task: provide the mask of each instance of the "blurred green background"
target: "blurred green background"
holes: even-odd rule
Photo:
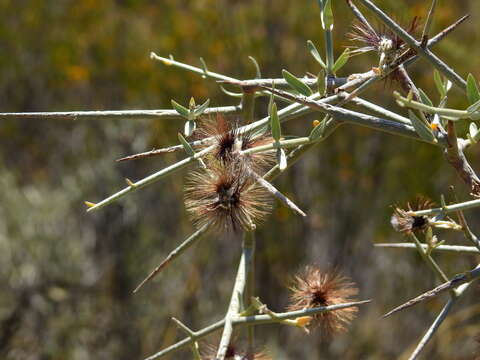
[[[168,317],[175,316],[196,330],[220,319],[226,310],[242,243],[238,236],[208,236],[134,297],[130,290],[194,229],[183,209],[183,172],[165,179],[98,212],[86,214],[83,200],[97,201],[125,186],[123,178],[139,179],[185,156],[181,153],[123,164],[113,161],[123,155],[174,144],[184,122],[173,120],[0,120],[0,334],[0,357],[4,359],[140,359],[183,337]],[[265,77],[278,77],[283,67],[297,75],[320,70],[305,48],[309,38],[323,49],[323,40],[316,1],[260,0],[255,1],[215,0],[179,1],[115,0],[0,0],[0,111],[47,111],[170,108],[170,98],[185,104],[191,96],[202,102],[209,97],[213,106],[237,104],[221,92],[214,82],[149,59],[150,50],[198,66],[201,55],[211,70],[242,79],[255,76],[248,55],[255,56]],[[324,267],[339,267],[359,284],[361,299],[374,298],[373,304],[363,307],[348,333],[325,340],[316,332],[307,337],[299,330],[271,325],[258,328],[258,343],[265,345],[277,359],[403,359],[427,329],[446,300],[446,295],[383,321],[379,316],[394,306],[438,283],[415,252],[373,248],[373,242],[396,242],[404,240],[388,226],[392,203],[404,203],[420,192],[438,200],[441,193],[449,194],[448,185],[456,185],[458,195],[465,200],[469,194],[435,147],[353,126],[344,126],[276,181],[278,188],[292,197],[309,216],[303,220],[279,205],[258,232],[257,273],[258,295],[274,310],[281,311],[288,302],[287,280],[304,265],[314,263]],[[465,77],[470,71],[478,77],[480,2],[472,1],[441,1],[433,27],[436,32],[468,12],[473,17],[440,44],[435,51]],[[473,359],[480,325],[479,289],[473,285],[428,347],[424,359]],[[414,16],[425,17],[430,1],[377,1],[379,5],[405,24]],[[350,44],[345,38],[353,18],[344,1],[334,1],[336,54]],[[437,100],[432,78],[432,66],[421,60],[409,70],[418,85]],[[477,264],[473,256],[439,255],[438,260],[450,276]],[[366,98],[403,113],[393,102],[390,95],[396,84],[375,85]],[[367,71],[379,62],[373,54],[353,57],[340,75]],[[284,132],[300,135],[309,133],[313,116],[287,124]],[[461,235],[440,232],[439,237],[453,243],[466,244]],[[453,90],[450,106],[466,106],[466,98]],[[473,166],[480,169],[478,147],[467,152]],[[476,210],[467,213],[474,231],[480,229]],[[190,359],[192,354],[183,350],[168,359]],[[265,115],[265,100],[258,105],[258,117]]]

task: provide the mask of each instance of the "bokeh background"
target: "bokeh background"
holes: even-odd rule
[[[185,156],[179,153],[135,162],[117,163],[113,160],[127,154],[173,144],[184,123],[174,120],[0,120],[0,357],[4,359],[140,359],[184,337],[168,318],[173,315],[197,330],[221,318],[227,307],[242,243],[238,236],[209,235],[134,297],[130,291],[167,253],[194,230],[185,213],[182,193],[185,171],[171,176],[98,212],[86,214],[83,200],[97,201],[125,186],[123,178],[139,179]],[[211,70],[242,79],[255,75],[247,55],[255,56],[265,77],[278,77],[283,67],[297,75],[320,70],[305,48],[308,38],[324,49],[316,1],[260,0],[253,1],[105,0],[0,0],[0,111],[47,111],[170,108],[170,98],[185,104],[192,95],[200,102],[210,97],[213,106],[233,104],[238,100],[226,97],[211,80],[149,60],[150,50],[198,66],[201,55]],[[398,242],[404,239],[389,227],[392,203],[404,203],[420,193],[438,200],[441,193],[449,194],[449,186],[455,184],[459,198],[468,199],[468,193],[436,147],[353,126],[344,126],[276,181],[278,187],[293,198],[310,216],[303,220],[279,205],[258,232],[257,273],[258,294],[272,309],[281,311],[288,302],[288,279],[306,264],[340,268],[359,285],[361,299],[374,298],[373,304],[363,307],[348,333],[327,339],[315,332],[308,336],[295,329],[271,325],[258,328],[258,342],[265,345],[277,359],[403,359],[427,329],[446,300],[446,295],[382,321],[381,314],[438,283],[414,251],[373,248],[374,242]],[[441,1],[433,27],[436,32],[468,12],[473,17],[440,44],[435,51],[465,77],[470,71],[478,77],[480,3],[465,1]],[[424,359],[474,359],[480,315],[478,286],[472,286],[428,347]],[[429,1],[375,1],[405,24],[414,16],[425,18]],[[354,18],[343,1],[334,1],[336,54],[351,43],[344,38]],[[421,60],[409,69],[418,85],[437,100],[432,78],[432,66]],[[449,275],[471,268],[477,261],[473,256],[441,255],[436,256]],[[396,84],[379,84],[366,97],[399,112],[390,95]],[[378,60],[372,55],[355,56],[344,68],[341,75],[369,70]],[[300,135],[309,133],[314,115],[288,124],[284,132]],[[450,106],[466,107],[466,97],[454,90],[451,95]],[[450,243],[467,244],[460,234],[438,233]],[[474,209],[467,214],[474,231],[480,230],[480,222]],[[467,151],[474,167],[480,168],[478,147]],[[173,354],[169,359],[190,359],[188,350]],[[258,105],[257,117],[265,115],[265,101]]]

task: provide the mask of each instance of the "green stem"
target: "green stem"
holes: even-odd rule
[[[277,323],[281,322],[281,320],[292,319],[305,316],[311,316],[325,312],[338,310],[362,305],[371,302],[371,300],[366,300],[362,301],[333,305],[282,313],[276,313],[276,318],[269,315],[260,315],[232,318],[231,322],[233,327],[249,325],[259,325]],[[160,351],[144,360],[151,360],[163,357],[190,345],[193,340],[189,336],[167,348]],[[225,319],[217,322],[199,331],[195,332],[195,341],[223,328],[225,324]]]

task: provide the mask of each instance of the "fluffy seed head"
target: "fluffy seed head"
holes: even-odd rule
[[[295,276],[291,289],[290,304],[287,311],[292,311],[339,304],[355,301],[354,296],[358,295],[358,290],[353,282],[336,271],[324,272],[319,268],[314,266],[307,266],[303,272],[299,275]],[[329,335],[346,331],[348,325],[354,318],[358,310],[355,306],[343,309],[316,314],[313,320],[310,324],[311,327],[320,327],[324,333]]]
[[[219,230],[251,230],[271,211],[271,198],[268,192],[257,184],[248,173],[244,165],[237,163],[226,165],[219,163],[214,163],[207,169],[194,172],[189,175],[185,189],[185,203],[187,211],[195,224],[200,227],[207,223],[212,223],[213,227]]]
[[[357,53],[362,53],[371,51],[384,52],[392,51],[393,53],[403,49],[404,41],[389,29],[384,29],[376,32],[364,24],[356,21],[352,26],[351,32],[347,33],[348,40],[357,41],[365,45],[357,48],[354,52]],[[414,34],[419,25],[419,18],[415,16],[406,31],[412,35]]]
[[[213,138],[213,143],[215,146],[213,153],[214,160],[227,164],[239,159],[239,151],[245,150],[263,145],[269,144],[273,142],[273,138],[267,133],[260,134],[255,136],[250,133],[241,134],[238,126],[238,122],[231,121],[220,115],[215,118],[204,118],[200,123],[200,125],[196,132],[196,138],[200,140],[209,138]],[[245,155],[240,157],[256,172],[259,173],[267,167],[275,162],[275,152],[272,150],[263,152]]]
[[[405,210],[397,206],[394,207],[394,212],[391,218],[391,224],[393,228],[397,231],[407,235],[417,231],[424,231],[428,228],[429,224],[429,218],[426,216],[413,216],[408,212],[432,208],[435,204],[429,199],[424,197],[418,196],[413,202],[407,204],[408,210]]]

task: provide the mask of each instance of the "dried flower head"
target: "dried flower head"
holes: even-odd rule
[[[266,132],[262,134],[254,135],[250,132],[242,134],[239,130],[238,122],[231,121],[220,115],[215,118],[204,118],[200,123],[200,125],[195,134],[198,140],[212,138],[215,148],[213,151],[213,158],[217,161],[227,164],[239,158],[238,152],[263,145],[269,144],[273,142],[273,138]],[[258,173],[275,162],[275,152],[271,150],[269,151],[245,155],[241,156],[253,170]]]
[[[230,344],[228,347],[225,359],[234,360],[272,360],[271,356],[267,352],[263,351],[256,351],[252,354],[240,348],[234,344]],[[218,349],[216,346],[210,345],[206,345],[204,350],[201,355],[203,360],[215,360]]]
[[[271,198],[268,192],[256,183],[242,163],[235,163],[227,165],[220,163],[212,163],[208,169],[203,169],[190,174],[185,189],[185,202],[186,208],[195,224],[200,227],[208,223],[212,223],[213,227],[222,230],[251,230],[271,211]]]
[[[430,199],[420,196],[418,196],[413,202],[407,204],[408,210],[405,210],[397,206],[394,207],[394,212],[391,218],[391,224],[394,229],[399,232],[403,233],[407,235],[413,232],[420,231],[425,231],[429,227],[430,221],[427,216],[414,216],[409,213],[415,211],[432,208],[434,204]]]
[[[292,293],[290,297],[291,303],[288,307],[288,311],[292,311],[323,306],[327,306],[345,303],[355,301],[354,296],[358,294],[358,290],[353,282],[335,271],[325,272],[314,266],[307,266],[303,272],[299,275],[295,276],[293,286],[291,287]],[[332,334],[342,332],[346,330],[348,325],[354,318],[358,310],[355,306],[343,309],[316,314],[313,320],[309,325],[313,327],[320,327],[325,334]]]
[[[405,44],[401,38],[389,29],[383,29],[377,32],[372,28],[361,22],[355,22],[352,26],[352,31],[346,34],[350,41],[357,41],[362,43],[365,45],[357,48],[353,53],[362,53],[371,51],[375,51],[379,53],[385,52],[391,55],[398,55],[400,50],[404,50]],[[419,17],[414,17],[409,27],[406,31],[412,35],[414,34],[419,25]]]

